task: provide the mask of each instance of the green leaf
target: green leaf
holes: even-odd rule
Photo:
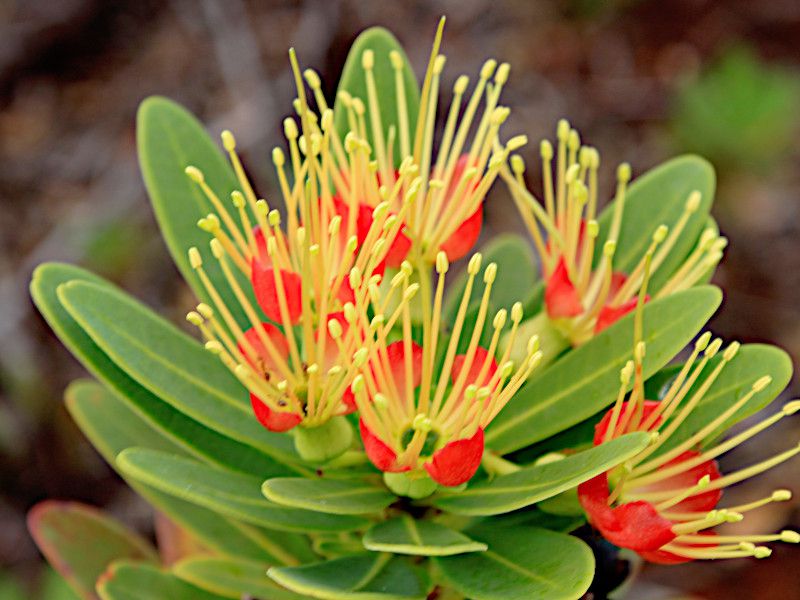
[[[627,192],[621,227],[614,259],[614,269],[629,273],[644,255],[652,240],[656,228],[663,224],[672,227],[677,223],[684,211],[686,202],[690,194],[696,190],[701,192],[701,201],[697,211],[691,216],[665,261],[652,276],[649,286],[650,293],[656,293],[679,266],[692,249],[706,225],[715,190],[716,178],[712,165],[702,158],[694,155],[685,155],[670,160],[648,171],[633,181]],[[600,231],[596,248],[595,258],[598,262],[602,254],[603,243],[607,238],[613,216],[613,203],[604,210],[599,219]]]
[[[540,599],[555,600],[580,598],[586,591],[591,583],[594,573],[594,558],[592,552],[586,544],[577,538],[543,529],[524,526],[509,528],[483,524],[466,531],[471,536],[487,544],[490,548],[485,552],[433,559],[446,581],[457,591],[472,600],[521,600]]]
[[[389,57],[392,51],[399,51],[403,64],[403,81],[407,108],[409,137],[413,150],[413,141],[419,108],[419,89],[416,79],[405,52],[395,37],[387,30],[381,27],[371,27],[360,34],[351,47],[340,78],[334,107],[335,128],[342,140],[350,130],[346,110],[337,94],[342,91],[347,91],[354,97],[360,98],[369,110],[369,106],[365,72],[362,65],[362,56],[364,51],[370,49],[374,51],[374,77],[385,143],[390,127],[395,127],[396,139],[393,152],[395,166],[398,167],[403,158],[400,150],[399,135],[397,93],[395,85],[395,72]],[[370,144],[374,148],[371,122],[367,120],[367,138]]]
[[[619,371],[632,356],[634,314],[630,313],[580,347],[570,352],[531,381],[513,398],[486,431],[486,445],[503,454],[517,450],[564,430],[595,414],[614,400],[619,389]],[[647,345],[647,359],[645,363],[645,377],[649,377],[676,355],[706,322],[720,304],[721,292],[712,286],[702,286],[687,290],[647,303],[644,308],[644,340]]]
[[[207,547],[226,556],[269,562],[273,564],[295,564],[314,557],[304,536],[266,530],[226,518],[215,512],[164,493],[126,477],[127,483],[147,501],[195,536]],[[71,415],[85,435],[111,466],[116,469],[115,457],[127,447],[138,446],[178,454],[181,449],[151,427],[119,397],[93,381],[79,380],[68,387],[65,393],[66,405]]]
[[[102,600],[220,600],[225,597],[202,590],[188,583],[169,573],[150,565],[124,562],[116,562],[110,568],[100,579],[97,584],[97,590]]]
[[[172,567],[173,573],[179,578],[204,590],[235,600],[246,598],[262,598],[270,600],[303,600],[304,597],[276,586],[267,576],[267,566],[261,563],[212,557],[201,557],[182,560]]]
[[[686,419],[659,449],[655,455],[668,451],[683,442],[724,412],[750,390],[754,382],[763,376],[768,375],[772,377],[772,382],[762,391],[758,393],[706,438],[705,443],[712,442],[732,426],[759,411],[773,400],[788,384],[792,375],[792,359],[781,349],[773,346],[758,344],[746,344],[741,347],[735,357],[725,367],[698,404]],[[722,358],[719,354],[711,360],[688,393],[687,398],[691,398]]]
[[[39,548],[54,568],[62,575],[81,598],[92,599],[96,598],[94,591],[95,582],[111,562],[125,558],[158,565],[158,552],[143,538],[103,512],[90,506],[72,502],[61,502],[50,500],[39,503],[28,513],[28,528]]]
[[[275,462],[268,456],[252,447],[244,445],[198,423],[177,410],[143,387],[115,364],[91,339],[64,308],[57,296],[57,289],[64,283],[71,281],[83,281],[95,284],[113,292],[116,288],[101,278],[75,266],[56,263],[47,263],[38,267],[34,272],[30,287],[32,297],[37,307],[59,338],[80,362],[98,379],[121,396],[132,409],[160,433],[190,452],[205,459],[227,467],[248,472],[265,472],[275,468]]]
[[[480,249],[483,256],[483,264],[487,265],[493,262],[498,265],[497,277],[493,286],[491,300],[493,307],[510,309],[513,304],[527,296],[538,280],[538,272],[536,262],[530,245],[517,234],[501,234]],[[450,324],[454,321],[466,284],[468,276],[465,269],[450,283],[445,300],[443,312],[445,322]],[[479,300],[485,288],[485,284],[482,277],[476,277],[470,299],[471,303]]]
[[[393,558],[388,554],[366,553],[298,567],[271,568],[267,573],[273,580],[286,588],[308,597],[329,600],[423,600],[427,595],[428,582],[421,572],[413,568],[405,560]]]
[[[261,479],[159,451],[136,448],[128,448],[117,457],[117,464],[123,473],[158,490],[200,505],[232,518],[274,529],[299,532],[349,531],[364,527],[367,522],[363,519],[353,516],[331,515],[299,509],[282,507],[267,501],[260,493]]]
[[[204,269],[238,322],[244,328],[249,327],[249,322],[225,279],[217,260],[213,258],[209,248],[210,235],[197,227],[198,220],[216,210],[199,187],[185,173],[186,166],[195,166],[203,172],[206,182],[225,205],[230,205],[230,194],[239,187],[234,171],[198,120],[183,107],[166,98],[153,96],[146,99],[140,105],[137,116],[137,146],[141,171],[162,233],[172,257],[184,278],[198,297],[207,302],[209,298],[196,273],[188,262],[188,249],[196,246],[204,258]]]
[[[58,287],[58,296],[65,308],[99,347],[117,365],[145,388],[183,413],[222,434],[250,445],[283,462],[298,461],[291,437],[268,431],[254,418],[246,390],[217,357],[204,349],[202,345],[129,296],[106,286],[80,281],[72,281]],[[297,473],[298,471],[274,462],[269,470],[258,472],[265,477]]]
[[[434,505],[449,512],[474,516],[485,516],[506,513],[552,497],[581,483],[621,463],[643,449],[649,442],[649,434],[636,432],[556,461],[526,468],[476,484],[459,493],[441,493],[434,498]]]
[[[292,478],[272,478],[263,483],[262,492],[267,499],[278,504],[331,514],[350,515],[358,515],[379,512],[398,499],[385,489],[360,481]]]
[[[438,523],[427,520],[418,520],[408,516],[404,516],[375,524],[365,535],[363,539],[364,547],[372,551],[421,556],[448,556],[458,554],[483,551],[488,548],[485,544],[476,542],[463,534]]]

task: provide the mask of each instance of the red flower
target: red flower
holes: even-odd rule
[[[475,434],[469,438],[450,442],[441,449],[435,452],[430,462],[426,462],[424,466],[431,478],[441,485],[446,486],[457,486],[467,482],[472,478],[480,465],[483,456],[484,446],[484,433],[482,429],[478,428]]]
[[[583,313],[584,309],[576,289],[569,277],[567,266],[562,255],[547,282],[545,292],[545,305],[550,319],[559,319],[575,317]]]

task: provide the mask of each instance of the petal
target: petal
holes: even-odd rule
[[[257,301],[267,317],[275,322],[283,323],[276,284],[275,270],[269,265],[257,260],[252,260],[252,283]],[[286,271],[280,271],[280,275],[287,307],[290,324],[296,324],[299,320],[302,313],[301,296],[301,278],[297,273]]]
[[[613,298],[627,281],[628,277],[625,273],[616,271],[612,273],[611,280],[608,295],[609,298]]]
[[[460,485],[471,479],[480,465],[484,449],[484,432],[479,427],[476,432],[471,438],[454,441],[447,444],[441,449],[434,453],[431,461],[424,465],[430,476],[441,485],[451,487]]]
[[[584,310],[574,286],[570,280],[563,256],[547,281],[545,292],[545,303],[549,317],[555,319],[579,316]]]
[[[479,238],[483,222],[483,207],[481,203],[472,215],[465,220],[445,242],[441,244],[440,250],[444,251],[451,262],[463,257],[471,250]]]
[[[391,244],[384,261],[386,265],[392,268],[398,268],[406,257],[411,247],[411,241],[401,229]]]
[[[274,411],[256,395],[250,394],[251,405],[256,416],[259,421],[264,427],[273,432],[284,432],[290,430],[302,421],[302,416],[292,412]]]
[[[251,347],[258,355],[256,360],[254,361],[246,349],[241,340],[237,345],[240,352],[254,369],[263,375],[267,376],[269,372],[277,370],[273,356],[267,349],[262,340],[262,337],[255,328],[251,328],[244,333],[244,337]],[[281,330],[269,323],[262,323],[261,326],[268,339],[276,349],[278,354],[284,358],[288,357],[289,351],[287,340]]]
[[[702,477],[708,475],[712,481],[721,477],[717,463],[713,459],[703,462],[696,466],[656,483],[645,486],[638,486],[635,492],[664,492],[669,491],[677,494],[686,489],[695,486]],[[669,510],[680,512],[708,512],[717,506],[722,496],[722,490],[711,490],[694,495],[682,501]],[[670,468],[698,457],[701,453],[689,450],[683,453],[660,467],[660,469]]]
[[[636,308],[638,301],[638,297],[633,297],[621,305],[616,307],[612,307],[608,305],[604,306],[599,312],[594,331],[596,335]],[[645,296],[645,302],[649,301],[649,296]]]
[[[372,214],[373,210],[370,206],[364,203],[359,203],[356,207],[356,213],[354,225],[354,232],[360,246],[365,240],[373,222]],[[342,238],[341,242],[344,244],[350,236],[349,229],[350,206],[339,195],[333,197],[334,209],[337,215],[341,216],[342,220],[340,231]]]
[[[602,443],[611,420],[613,411],[612,407],[595,426],[594,445],[598,445]],[[645,400],[643,404],[642,421],[647,420],[650,415],[658,408],[661,402],[655,401]],[[662,421],[659,417],[648,430],[651,431],[658,429]],[[624,415],[628,403],[624,402],[620,411],[620,416]]]
[[[656,510],[650,503],[642,501],[631,502],[612,508],[607,505],[609,495],[607,473],[603,473],[578,486],[578,497],[590,521],[607,540],[615,545],[639,552],[657,550],[677,537],[672,531],[672,522],[660,516]]]
[[[411,467],[401,467],[397,465],[397,455],[391,448],[370,431],[362,419],[359,419],[359,428],[363,445],[366,453],[371,462],[380,470],[384,472],[399,472],[408,471]]]
[[[469,366],[469,370],[465,381],[465,385],[474,384],[479,387],[486,385],[497,370],[497,364],[494,357],[490,357],[488,351],[478,345],[473,358]],[[467,359],[467,355],[457,355],[454,360],[451,373],[451,378],[454,384],[463,369]],[[478,379],[487,357],[490,360],[489,365],[483,378],[479,382]]]
[[[266,266],[272,265],[272,262],[267,249],[266,239],[260,226],[256,225],[253,229],[253,233],[256,244],[256,248],[258,253],[258,260]]]
[[[402,339],[386,346],[386,350],[390,372],[394,380],[398,393],[405,394],[406,388],[406,356],[405,343]],[[410,346],[411,353],[410,357],[412,378],[411,383],[412,389],[416,389],[420,384],[422,371],[422,347],[411,341]]]
[[[354,394],[348,385],[342,397],[342,402],[345,409],[339,414],[351,414],[357,410],[357,406],[355,400]]]

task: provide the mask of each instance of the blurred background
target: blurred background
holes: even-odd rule
[[[602,154],[604,198],[610,193],[615,164],[627,159],[637,175],[672,155],[688,151],[700,152],[714,163],[719,176],[715,215],[731,244],[716,280],[726,292],[726,303],[711,325],[719,335],[744,341],[767,340],[784,347],[800,365],[800,54],[800,3],[796,0],[523,0],[309,1],[181,0],[0,0],[0,413],[0,598],[68,599],[72,596],[45,570],[24,526],[28,507],[45,498],[73,499],[101,506],[147,533],[151,527],[150,510],[112,474],[67,416],[60,399],[64,386],[83,372],[35,312],[26,290],[32,269],[45,259],[75,262],[107,276],[177,323],[193,303],[159,236],[136,164],[134,120],[138,103],[149,94],[164,94],[188,106],[216,136],[224,127],[233,130],[260,191],[269,194],[273,184],[268,151],[281,142],[281,123],[293,96],[286,50],[294,45],[304,65],[318,68],[330,98],[351,42],[361,29],[376,23],[390,27],[404,45],[419,75],[424,67],[438,16],[447,15],[443,52],[447,55],[446,82],[463,72],[473,75],[490,55],[513,66],[503,102],[513,110],[504,135],[522,132],[530,136],[529,163],[542,136],[553,136],[556,119],[566,116]],[[800,598],[800,550],[783,545],[766,561],[743,560],[645,569],[630,598]],[[789,421],[724,459],[728,466],[752,462],[797,443],[799,421]],[[800,462],[794,461],[730,492],[730,503],[767,494],[777,487],[790,487],[800,496]],[[769,531],[800,527],[800,504],[796,500],[750,514],[748,528]],[[484,238],[519,227],[512,202],[498,185],[488,202]]]

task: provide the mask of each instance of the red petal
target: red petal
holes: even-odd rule
[[[716,461],[708,460],[692,468],[650,485],[636,487],[636,492],[669,491],[677,495],[681,491],[696,485],[701,478],[708,475],[712,481],[721,477]],[[711,490],[687,498],[670,509],[679,512],[708,512],[717,506],[722,496],[722,490]],[[659,468],[661,469],[669,468],[695,458],[701,453],[693,451],[686,451]]]
[[[545,293],[545,303],[549,317],[555,319],[573,317],[580,315],[584,310],[579,298],[576,290],[569,278],[564,258],[562,257],[547,282]]]
[[[611,509],[608,505],[609,492],[608,488],[607,473],[603,473],[579,485],[578,490],[579,499],[591,522],[600,532],[605,539],[618,546],[640,552],[657,550],[677,537],[672,531],[672,522],[660,516],[656,510],[650,503],[642,501],[630,502]]]
[[[479,381],[477,380],[488,354],[488,350],[478,346],[466,377],[465,385],[474,384],[480,387],[486,385],[497,370],[497,364],[494,358],[490,358],[489,366],[484,377]],[[467,358],[467,355],[457,355],[454,360],[451,373],[451,380],[455,383],[463,368]]]
[[[466,482],[474,475],[480,464],[484,449],[484,432],[480,427],[471,438],[451,442],[433,454],[432,460],[424,465],[430,476],[441,485],[453,487]]]
[[[614,323],[621,318],[635,309],[639,298],[635,297],[616,307],[612,307],[607,305],[602,308],[598,316],[595,327],[594,333],[597,334]],[[649,295],[645,297],[645,302],[649,301]]]
[[[351,414],[357,410],[357,406],[355,400],[354,394],[348,385],[342,397],[342,401],[345,409],[341,414]]]
[[[406,257],[412,245],[411,241],[401,229],[391,244],[384,261],[387,266],[394,268],[398,268]]]
[[[246,359],[250,365],[260,373],[265,375],[270,371],[276,371],[276,366],[274,360],[263,343],[260,336],[255,328],[251,328],[244,333],[244,337],[258,355],[257,362],[253,361],[244,347],[241,341],[237,344],[240,352]],[[273,325],[268,323],[262,323],[263,330],[267,337],[280,355],[284,358],[288,357],[289,352],[287,340],[281,331]]]
[[[275,432],[284,432],[290,430],[302,421],[302,416],[292,412],[274,411],[258,397],[254,394],[250,394],[251,404],[256,417],[263,426],[269,430]]]
[[[594,445],[598,445],[602,443],[612,417],[613,409],[612,407],[595,426]],[[657,401],[645,400],[643,405],[642,421],[646,421],[661,403]],[[625,412],[629,402],[624,402],[620,410],[620,416],[617,421],[618,424]],[[649,427],[648,431],[656,430],[661,425],[661,418],[658,418],[651,427]]]
[[[268,266],[272,264],[272,262],[267,249],[266,239],[260,226],[256,226],[252,228],[258,254],[258,259],[263,265]]]
[[[463,257],[471,250],[477,241],[481,231],[483,220],[483,207],[481,203],[471,216],[467,218],[445,242],[441,244],[440,250],[444,251],[451,262]]]
[[[266,265],[260,261],[252,260],[252,285],[258,302],[267,317],[275,322],[282,323],[282,319],[274,270],[270,265]],[[296,324],[299,320],[302,312],[301,297],[301,278],[296,272],[280,271],[290,324]]]
[[[356,208],[357,212],[355,220],[355,233],[360,247],[365,240],[372,224],[373,220],[372,215],[373,209],[368,205],[364,203],[359,203]],[[342,237],[342,243],[345,243],[350,236],[348,230],[350,207],[339,195],[333,197],[334,210],[342,219],[340,230]]]
[[[386,348],[389,366],[391,374],[396,384],[398,393],[405,394],[406,388],[405,353],[405,342],[401,340],[389,344]],[[422,370],[422,347],[411,341],[411,362],[412,378],[411,387],[414,389],[420,386]]]
[[[410,467],[401,467],[396,464],[397,460],[397,456],[394,451],[374,434],[371,432],[362,419],[359,419],[359,427],[363,445],[366,453],[371,462],[380,470],[384,472],[401,472],[410,470]]]

